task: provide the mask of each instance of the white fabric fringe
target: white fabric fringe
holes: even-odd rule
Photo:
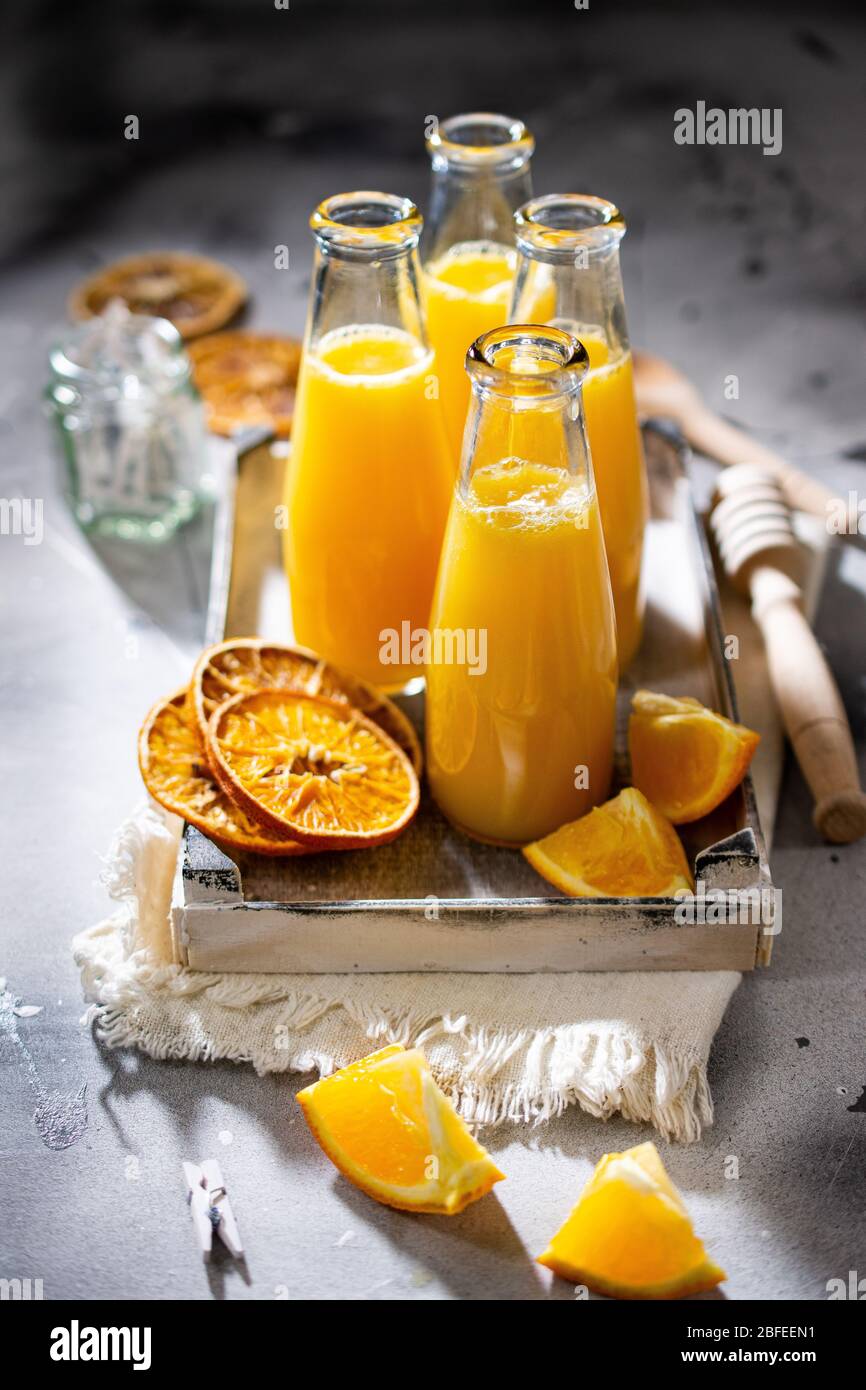
[[[102,878],[118,907],[110,917],[76,936],[73,946],[96,1035],[108,1047],[134,1046],[155,1058],[250,1062],[259,1074],[283,1071],[328,1073],[389,1042],[422,1047],[439,1082],[466,1119],[479,1125],[548,1120],[573,1103],[603,1120],[618,1112],[628,1120],[651,1123],[665,1138],[691,1143],[713,1119],[706,1069],[711,1042],[740,976],[733,972],[512,975],[449,974],[307,975],[215,974],[196,972],[171,963],[168,913],[181,823],[153,805],[142,805],[116,834]]]

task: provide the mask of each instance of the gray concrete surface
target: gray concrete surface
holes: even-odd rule
[[[3,919],[0,970],[13,994],[43,1010],[17,1027],[44,1087],[73,1092],[86,1080],[90,1125],[80,1141],[62,1152],[44,1147],[34,1124],[33,1073],[20,1050],[0,1036],[0,1277],[42,1277],[47,1298],[570,1299],[572,1291],[532,1263],[602,1151],[639,1142],[648,1132],[616,1120],[604,1126],[574,1110],[539,1131],[504,1129],[486,1136],[509,1180],[455,1222],[395,1215],[351,1190],[312,1143],[292,1097],[301,1079],[256,1077],[248,1068],[155,1063],[135,1054],[100,1051],[80,1022],[83,1006],[68,940],[107,908],[96,876],[113,828],[139,794],[133,734],[152,699],[184,678],[202,637],[208,540],[206,516],[161,553],[87,544],[62,505],[40,400],[46,351],[70,284],[97,261],[147,245],[188,246],[231,260],[254,285],[254,325],[301,331],[309,268],[306,214],[319,197],[340,187],[380,185],[424,197],[423,115],[481,105],[520,109],[538,133],[536,188],[588,187],[619,200],[632,224],[624,255],[633,339],[687,367],[712,403],[839,489],[864,488],[863,349],[863,27],[812,8],[771,20],[714,5],[703,19],[639,9],[616,21],[595,6],[552,35],[542,18],[503,19],[494,44],[470,14],[461,23],[459,53],[438,46],[433,20],[382,37],[362,23],[336,47],[333,67],[311,65],[309,109],[340,106],[346,132],[358,112],[365,139],[292,137],[291,90],[279,101],[280,43],[254,63],[240,45],[232,71],[236,89],[270,92],[272,126],[189,149],[179,108],[177,156],[129,167],[138,152],[121,151],[99,182],[77,167],[37,195],[21,160],[22,238],[2,277],[2,494],[44,497],[46,530],[41,547],[0,536]],[[786,769],[772,863],[784,896],[784,927],[771,970],[744,980],[720,1029],[710,1065],[717,1121],[698,1146],[661,1150],[713,1255],[729,1270],[729,1299],[824,1299],[828,1279],[866,1272],[863,1165],[866,1148],[864,911],[866,847],[832,850],[815,839],[800,773]],[[866,555],[848,546],[832,564],[816,626],[845,695],[861,753],[865,752]],[[182,1195],[180,1161],[219,1154],[249,1251],[247,1276],[223,1258],[203,1269]],[[754,148],[686,149],[672,143],[673,109],[701,98],[730,105],[767,104],[784,108],[784,152],[773,160]],[[416,89],[397,103],[386,77],[424,52]],[[206,81],[209,48],[189,77],[194,98]],[[273,246],[291,245],[292,270],[273,270]],[[724,377],[739,374],[740,400],[723,401]],[[170,40],[153,40],[172,79]],[[739,1180],[725,1178],[729,1155],[739,1160]]]

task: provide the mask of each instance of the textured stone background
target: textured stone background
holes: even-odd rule
[[[587,188],[618,200],[631,225],[624,252],[632,338],[686,367],[713,404],[840,490],[863,487],[866,426],[863,419],[865,26],[831,6],[652,4],[454,5],[292,3],[287,13],[262,2],[8,5],[0,51],[0,157],[5,177],[0,219],[0,433],[3,494],[45,497],[46,541],[38,548],[0,537],[4,905],[0,969],[13,993],[44,1011],[17,1026],[45,1086],[69,1092],[88,1081],[89,1130],[63,1153],[44,1148],[31,1119],[35,1100],[21,1052],[1,1037],[0,1277],[43,1277],[47,1297],[269,1297],[384,1298],[571,1298],[530,1260],[562,1218],[599,1153],[645,1137],[636,1127],[569,1114],[540,1132],[497,1132],[491,1143],[510,1180],[456,1223],[406,1218],[374,1206],[341,1181],[308,1139],[288,1078],[258,1080],[246,1068],[154,1064],[135,1055],[100,1053],[78,1022],[83,1008],[67,941],[105,908],[97,857],[139,790],[132,734],[153,696],[183,679],[202,635],[209,520],[205,517],[160,556],[83,542],[61,504],[39,394],[69,285],[107,258],[158,244],[211,252],[235,264],[254,286],[253,325],[301,332],[309,271],[308,212],[321,196],[344,187],[382,186],[426,200],[423,118],[481,106],[522,114],[537,135],[536,189]],[[698,1147],[663,1152],[715,1257],[730,1270],[729,1298],[824,1298],[827,1279],[866,1269],[862,1199],[865,1096],[863,903],[865,848],[832,851],[815,839],[800,773],[787,768],[772,866],[784,893],[784,927],[771,972],[748,978],[735,996],[711,1059],[717,1123]],[[817,623],[863,749],[866,560],[849,546],[833,563]],[[202,1270],[182,1199],[180,1159],[217,1153],[222,1159],[249,1252],[249,1283],[223,1259]],[[783,108],[784,150],[774,159],[753,148],[680,148],[673,143],[673,112],[695,102]],[[273,246],[290,245],[292,270],[274,271]],[[127,113],[142,121],[137,145],[121,138]],[[739,374],[740,400],[723,401],[724,377]],[[724,1180],[724,1158],[739,1158],[740,1181]]]

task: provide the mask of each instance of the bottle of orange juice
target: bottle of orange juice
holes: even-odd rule
[[[430,212],[423,242],[424,282],[430,339],[436,353],[436,363],[448,433],[456,465],[459,460],[469,396],[464,364],[467,350],[479,334],[506,323],[516,264],[513,212],[532,195],[530,163],[535,141],[522,122],[503,115],[482,112],[457,115],[439,123],[426,142],[433,163]]]
[[[413,642],[402,639],[427,623],[453,483],[453,470],[420,300],[417,246],[423,221],[411,201],[379,192],[338,194],[319,205],[310,222],[317,241],[311,298],[294,420],[292,453],[287,465],[284,549],[295,638],[344,668],[387,690],[400,690],[421,682],[424,667],[412,664]]]
[[[445,538],[431,619],[426,708],[428,775],[434,797],[447,817],[473,837],[497,843],[521,846],[580,816],[607,796],[612,768],[617,671],[615,619],[600,517],[583,423],[580,382],[589,360],[581,343],[560,329],[521,325],[493,330],[474,343],[466,359],[472,390],[463,461]]]
[[[601,512],[617,620],[621,669],[627,667],[640,644],[644,606],[642,555],[647,506],[645,470],[635,404],[632,362],[626,323],[619,251],[626,224],[616,206],[601,198],[574,194],[555,194],[530,201],[514,214],[519,258],[510,318],[553,323],[578,337],[588,350],[590,367],[583,389],[586,423]]]

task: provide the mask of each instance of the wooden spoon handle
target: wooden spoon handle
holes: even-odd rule
[[[789,507],[820,517],[824,521],[836,516],[836,529],[845,534],[852,534],[851,524],[853,519],[853,534],[857,535],[857,517],[850,518],[848,505],[821,483],[802,472],[737,428],[729,424],[707,408],[693,411],[683,423],[688,441],[696,450],[725,465],[749,463],[767,470],[780,480]]]
[[[834,678],[800,606],[799,589],[784,573],[768,567],[757,567],[751,575],[752,613],[764,636],[770,676],[786,730],[815,801],[813,820],[822,837],[835,843],[848,843],[866,834],[866,796],[861,789],[855,749],[846,713]]]

